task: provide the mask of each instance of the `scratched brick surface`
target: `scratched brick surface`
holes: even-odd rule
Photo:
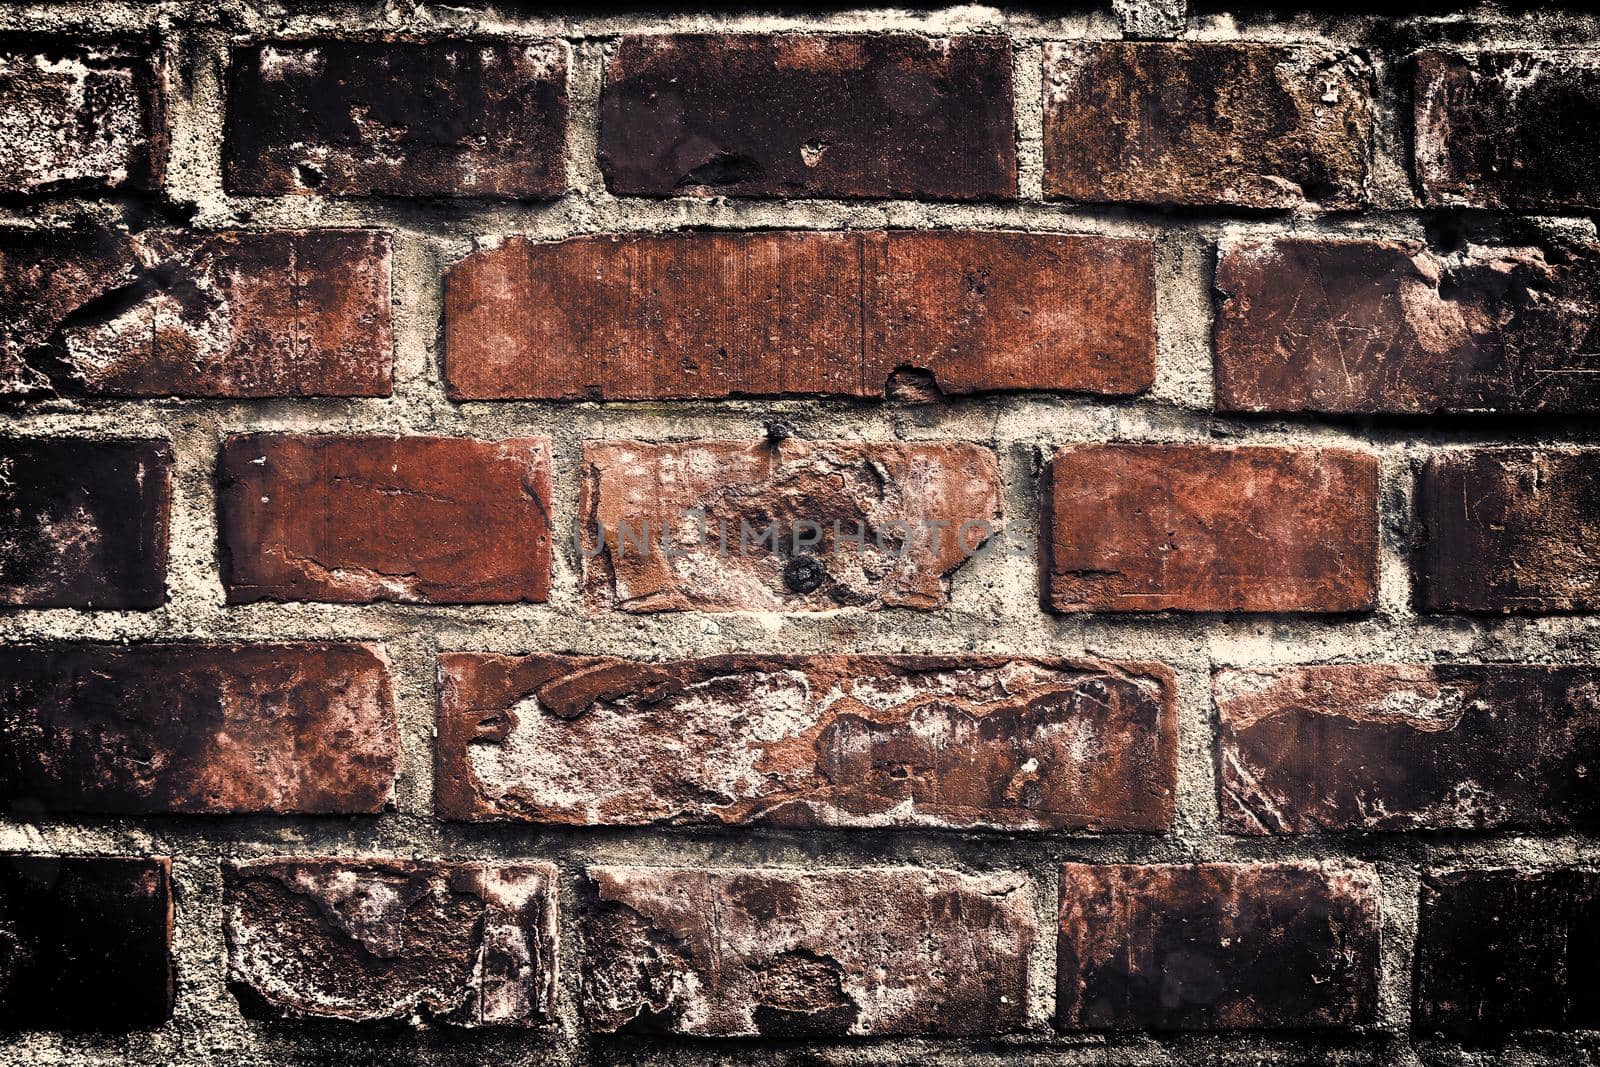
[[[994,453],[977,445],[946,443],[928,445],[784,442],[704,441],[658,445],[642,442],[598,443],[585,446],[581,514],[585,592],[591,604],[637,613],[669,611],[819,611],[843,607],[937,609],[947,604],[949,575],[967,562],[989,536],[1003,529],[998,469]],[[804,543],[819,537],[814,552]]]
[[[391,240],[385,231],[328,229],[314,231],[240,232],[194,235],[177,231],[130,233],[103,230],[81,233],[11,231],[0,238],[0,301],[14,315],[0,334],[0,398],[69,396],[116,397],[199,397],[384,396],[390,392],[392,355],[390,304]]]
[[[1170,824],[1176,781],[1176,716],[1172,677],[1158,665],[944,657],[729,657],[661,664],[593,657],[452,655],[441,657],[437,772],[440,814],[450,818],[584,825],[708,822],[735,825],[988,827],[1010,829],[1162,831]]]
[[[457,399],[654,399],[744,396],[894,396],[900,377],[930,375],[934,391],[953,394],[1015,390],[1056,390],[1117,395],[1142,392],[1155,376],[1154,263],[1148,242],[1085,236],[982,231],[926,233],[892,231],[862,234],[780,232],[583,238],[544,243],[515,238],[455,265],[447,280],[445,311],[446,379]]]
[[[1000,1033],[1018,1028],[1025,1019],[1027,962],[1036,934],[1032,880],[1016,872],[970,875],[945,870],[893,867],[842,870],[696,869],[661,867],[595,867],[586,872],[592,898],[584,919],[588,952],[582,999],[587,1020],[601,1031],[658,1030],[697,1036],[939,1035]]]

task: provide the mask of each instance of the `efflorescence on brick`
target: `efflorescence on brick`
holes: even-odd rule
[[[0,1022],[9,1062],[550,1064],[1223,1063],[1589,1063],[1595,1043],[1600,732],[1600,241],[1593,218],[1600,19],[1574,9],[1283,12],[1140,0],[1059,9],[547,12],[531,5],[0,3],[0,911]]]

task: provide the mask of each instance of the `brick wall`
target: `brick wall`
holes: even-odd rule
[[[9,1063],[1573,1064],[1600,1058],[1600,254],[1600,22],[1572,9],[1301,13],[1125,0],[1066,11],[546,14],[521,4],[0,3],[0,1017]]]

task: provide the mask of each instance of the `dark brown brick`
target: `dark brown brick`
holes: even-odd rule
[[[698,1036],[803,1038],[848,1035],[947,1035],[997,1033],[1022,1029],[1028,1021],[1028,963],[1036,933],[1034,884],[1022,873],[967,875],[951,871],[896,867],[807,870],[646,867],[601,867],[588,870],[594,899],[584,918],[586,949],[583,1000],[588,1024],[598,1031],[647,1030]]]
[[[1600,248],[1473,247],[1443,255],[1410,241],[1283,239],[1236,242],[1223,246],[1217,269],[1217,288],[1225,295],[1215,324],[1217,405],[1220,410],[1245,411],[1404,414],[1443,412],[1582,413],[1600,411]]]
[[[1065,447],[1056,453],[1048,477],[1046,606],[1056,611],[1331,612],[1368,611],[1375,606],[1377,582],[1377,460],[1353,451],[1257,447],[1226,448],[1203,445],[1112,444]]]
[[[223,573],[230,603],[268,599],[346,602],[491,603],[546,600],[551,560],[549,443],[546,437],[485,441],[468,438],[250,434],[227,439],[219,462]]]
[[[1418,609],[1429,612],[1572,612],[1600,610],[1600,452],[1590,450],[1506,449],[1452,451],[1432,457],[1424,466],[1418,488],[1419,548],[1414,559]]]
[[[166,858],[29,856],[0,855],[0,1004],[0,1025],[7,1029],[125,1030],[158,1026],[171,1015],[175,991],[171,957],[172,899],[169,862]]]
[[[1044,190],[1048,197],[1083,201],[1256,208],[1345,210],[1362,207],[1369,201],[1368,176],[1372,147],[1371,71],[1360,55],[1330,47],[1229,42],[1160,42],[1096,41],[1046,44],[1044,56]]]
[[[1595,187],[1593,161],[1600,152],[1600,135],[1593,118],[1600,105],[1600,50],[1584,49],[1510,50],[1464,52],[1430,51],[1419,54],[1414,71],[1415,167],[1427,204],[1522,210],[1600,210],[1600,196]]]
[[[633,612],[688,610],[735,611],[812,611],[847,607],[937,609],[947,604],[949,576],[967,561],[986,536],[1002,529],[998,465],[992,450],[963,443],[830,443],[790,439],[780,441],[592,442],[585,446],[580,508],[584,590],[590,606]],[[802,523],[816,523],[817,545],[795,551],[795,532],[807,540],[813,531]],[[760,537],[763,530],[776,530],[778,545]]]
[[[386,660],[381,649],[358,645],[145,644],[6,647],[0,658],[0,797],[20,819],[52,812],[159,813],[373,813],[390,803],[401,757]]]
[[[1423,878],[1415,968],[1414,1028],[1420,1031],[1479,1038],[1518,1029],[1566,1030],[1592,1029],[1600,1014],[1600,873],[1579,869],[1524,870],[1495,869],[1436,873]]]
[[[866,234],[775,232],[583,237],[550,243],[517,238],[473,255],[450,271],[446,291],[446,377],[454,399],[660,399],[771,395],[883,396],[898,371],[925,372],[944,393],[1044,389],[1126,395],[1148,388],[1154,376],[1154,268],[1151,242],[1089,236],[973,231],[892,231]]]
[[[143,609],[164,604],[172,454],[167,444],[157,441],[96,441],[56,438],[0,438],[0,605],[32,607],[83,607],[103,609]]]
[[[1600,765],[1600,671],[1586,667],[1351,664],[1219,671],[1212,682],[1221,727],[1217,755],[1220,800],[1224,823],[1231,832],[1255,834],[1588,826],[1600,822],[1600,799],[1590,777]]]
[[[1337,1028],[1376,1023],[1379,967],[1379,903],[1376,877],[1368,867],[1324,868],[1311,864],[1073,865],[1063,867],[1057,959],[1057,1024],[1065,1030],[1142,1029],[1183,1030]]]
[[[77,190],[158,189],[167,147],[155,67],[140,47],[118,42],[83,43],[27,37],[9,39],[0,49],[0,148],[0,194],[46,194]]]
[[[638,825],[693,822],[795,826],[884,826],[1161,832],[1171,825],[1176,784],[1176,714],[1171,673],[1159,665],[977,657],[733,656],[663,663],[540,654],[523,657],[463,653],[441,656],[436,778],[439,814],[444,818],[584,825]]]
[[[249,43],[233,48],[229,77],[224,157],[224,180],[229,193],[252,195],[317,194],[340,196],[551,198],[564,194],[568,48],[558,41],[479,37],[423,41],[388,38],[361,41],[318,38]]]
[[[465,1027],[540,1027],[553,1021],[558,962],[556,936],[556,869],[549,863],[526,864],[325,858],[276,858],[223,864],[223,899],[229,982],[245,1014],[258,1018],[433,1022]]]
[[[360,230],[194,233],[148,231],[134,236],[111,232],[70,235],[38,231],[0,235],[0,305],[16,313],[0,337],[0,395],[257,397],[389,395],[391,374],[390,243],[387,233]]]
[[[949,200],[1014,198],[1017,184],[1010,44],[1000,36],[934,38],[905,34],[837,34],[769,35],[748,34],[624,37],[610,57],[600,104],[600,163],[611,191],[621,196],[896,197]]]

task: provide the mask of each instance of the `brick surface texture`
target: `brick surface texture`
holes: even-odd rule
[[[1600,1043],[1600,287],[1600,15],[1577,3],[1274,6],[1229,0],[908,7],[366,2],[0,0],[0,1060],[47,1067],[325,1064],[750,1067],[891,1065],[1538,1067],[1594,1062]]]

